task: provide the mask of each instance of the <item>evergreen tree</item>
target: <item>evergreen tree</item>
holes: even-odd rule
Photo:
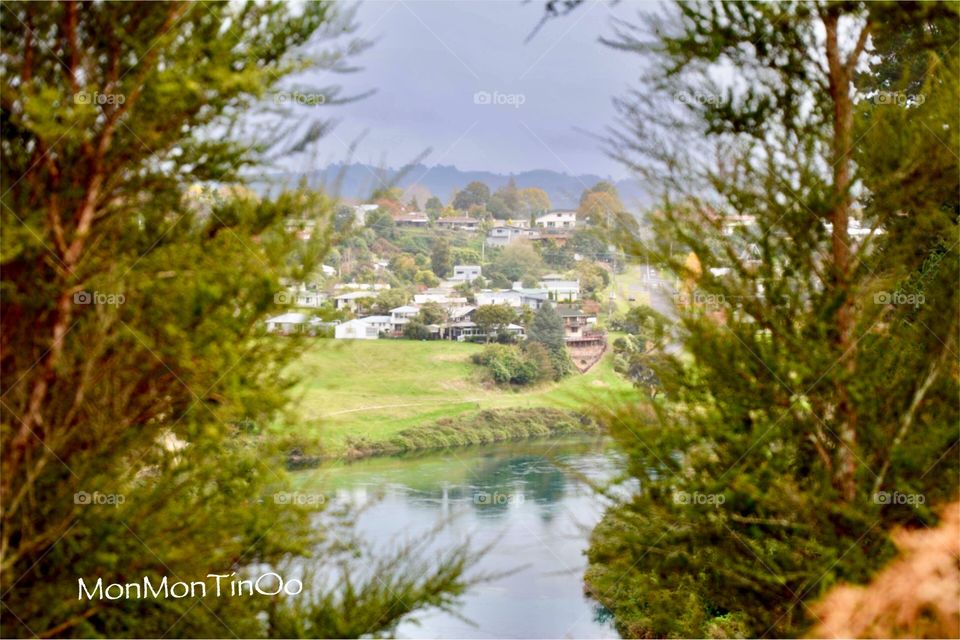
[[[563,321],[552,304],[546,301],[537,311],[532,321],[527,327],[527,342],[542,344],[549,351],[553,364],[553,370],[556,380],[572,372],[573,366],[566,348],[564,325]]]
[[[424,604],[445,606],[463,589],[464,551],[431,567],[399,556],[373,560],[334,515],[276,500],[288,486],[281,452],[265,430],[285,403],[291,359],[303,344],[264,336],[263,319],[279,310],[287,292],[280,282],[308,278],[328,249],[334,204],[323,195],[302,188],[261,198],[244,186],[243,169],[263,164],[272,144],[307,145],[323,131],[322,122],[312,123],[305,137],[282,136],[258,119],[262,140],[235,138],[245,116],[289,104],[288,75],[309,68],[344,69],[344,51],[322,37],[353,32],[353,23],[327,3],[308,3],[294,8],[281,3],[5,3],[1,6],[2,201],[0,362],[2,459],[0,532],[1,636],[218,637],[293,636],[342,637],[379,634]],[[289,580],[304,571],[316,576],[299,601],[269,597],[79,600],[78,579],[111,583],[209,580],[207,574],[243,574],[270,565]],[[299,89],[296,101],[317,94],[334,103],[336,88]],[[362,51],[363,41],[341,43],[345,51]],[[312,229],[306,242],[291,229]],[[408,550],[422,558],[423,545]]]
[[[653,248],[628,239],[635,253],[666,263],[686,286],[677,297],[677,353],[658,359],[656,374],[665,392],[652,401],[639,395],[603,412],[641,488],[631,500],[611,509],[593,535],[587,579],[591,592],[612,608],[624,636],[664,636],[801,635],[814,619],[807,604],[839,580],[861,582],[894,553],[886,534],[894,524],[932,525],[936,504],[955,496],[958,489],[957,431],[958,223],[958,75],[956,6],[841,3],[679,3],[669,18],[649,17],[648,30],[622,25],[611,45],[654,57],[647,86],[619,102],[625,128],[612,142],[617,154],[663,187]],[[888,72],[896,50],[880,50],[884,84],[877,85],[877,70],[857,75],[871,55],[905,28],[917,34],[904,70],[923,60],[923,74]],[[732,70],[736,82],[720,86],[714,67]]]
[[[433,272],[437,277],[442,278],[446,277],[452,270],[453,266],[451,253],[449,243],[446,238],[440,238],[435,241],[431,256],[431,268]]]

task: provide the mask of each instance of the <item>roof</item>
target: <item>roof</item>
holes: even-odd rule
[[[478,224],[479,220],[470,217],[457,216],[447,217],[437,219],[437,224],[442,224],[446,223],[453,224],[462,224],[471,223]]]
[[[307,314],[296,312],[289,312],[269,319],[265,322],[277,324],[301,324],[307,322],[308,318]]]
[[[391,313],[399,313],[414,312],[418,312],[419,308],[414,306],[408,305],[404,305],[396,308],[391,309]]]
[[[390,316],[382,315],[374,315],[358,319],[364,322],[371,323],[389,323],[393,320]]]
[[[369,291],[360,291],[358,292],[352,292],[338,295],[334,299],[340,299],[345,300],[356,299],[366,297],[375,297],[375,294]]]

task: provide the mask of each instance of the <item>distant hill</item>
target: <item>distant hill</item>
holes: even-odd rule
[[[342,164],[336,163],[322,170],[305,173],[288,172],[270,175],[254,181],[252,185],[260,193],[282,185],[293,186],[304,176],[311,187],[325,187],[348,200],[364,200],[380,184],[402,187],[410,195],[416,195],[422,207],[426,195],[436,195],[447,204],[456,191],[472,181],[480,181],[488,185],[492,191],[504,186],[512,176],[519,188],[538,187],[546,191],[554,208],[576,208],[583,190],[606,178],[594,174],[571,175],[550,170],[532,170],[514,174],[504,174],[485,171],[464,171],[450,165],[427,166],[422,164],[410,165],[398,179],[399,169],[384,169],[361,163]],[[650,201],[639,182],[632,180],[609,180],[617,186],[624,204],[632,210],[638,210]],[[339,178],[339,189],[335,188]]]

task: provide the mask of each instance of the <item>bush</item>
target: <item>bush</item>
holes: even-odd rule
[[[481,352],[471,356],[471,360],[476,364],[487,367],[494,381],[499,384],[509,384],[522,385],[533,384],[542,378],[545,372],[541,370],[537,360],[530,358],[524,350],[512,345],[490,345]]]

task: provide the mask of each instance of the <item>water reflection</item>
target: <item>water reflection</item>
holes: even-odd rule
[[[383,549],[425,534],[438,523],[448,519],[452,522],[434,542],[439,546],[456,544],[468,537],[479,546],[493,544],[490,552],[476,569],[485,573],[515,572],[468,592],[459,613],[474,624],[440,611],[423,616],[420,625],[401,624],[396,634],[408,638],[456,637],[461,638],[513,637],[534,638],[585,637],[616,637],[608,612],[583,594],[582,576],[586,561],[583,555],[589,533],[605,507],[579,476],[600,480],[612,477],[618,463],[604,440],[583,438],[559,441],[525,441],[398,457],[362,460],[303,477],[303,483],[334,492],[339,502],[371,503],[358,520],[360,535]]]

